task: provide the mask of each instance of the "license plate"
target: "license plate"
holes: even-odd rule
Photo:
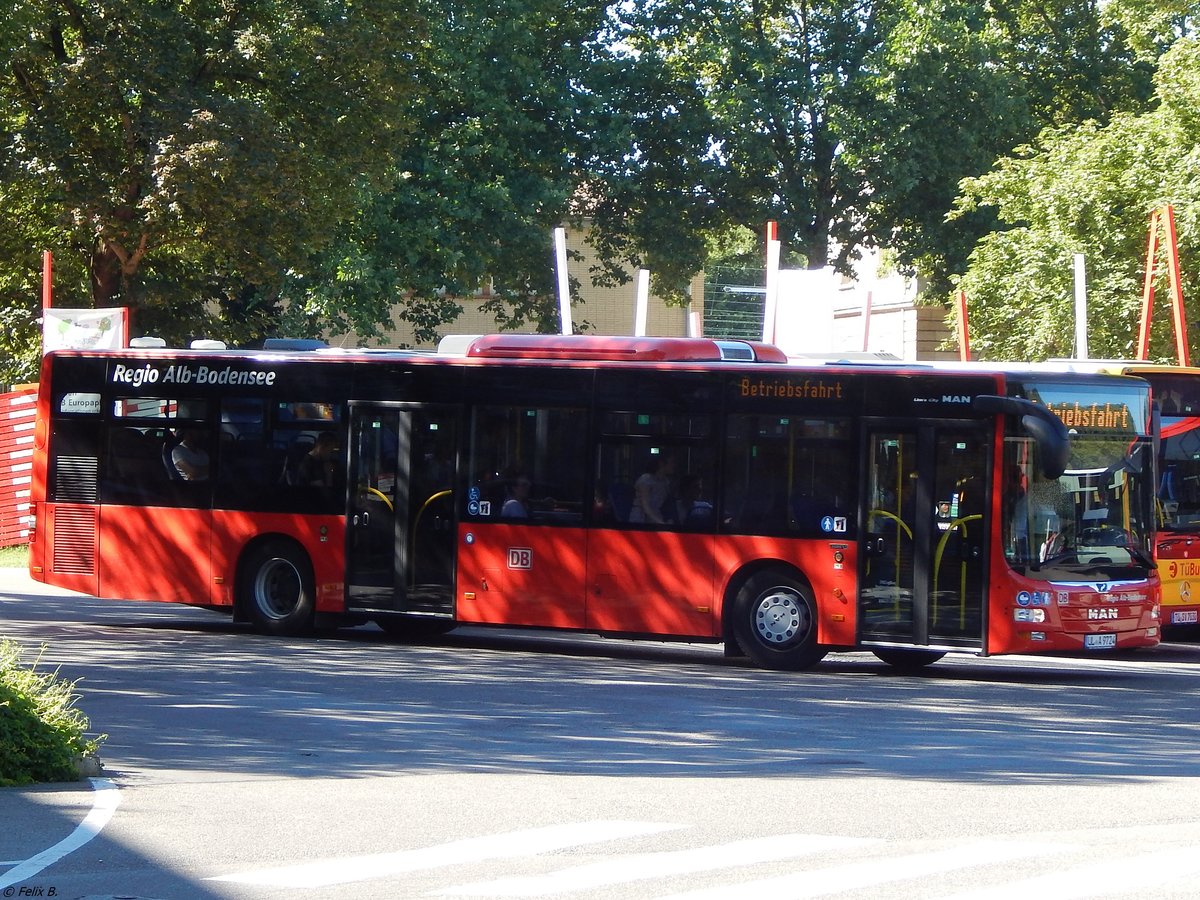
[[[1100,649],[1115,648],[1117,645],[1117,635],[1114,633],[1099,633],[1093,634],[1085,635],[1084,647],[1088,649]]]
[[[1184,610],[1182,611],[1173,611],[1171,619],[1172,624],[1197,624],[1200,620],[1200,616],[1196,610]]]

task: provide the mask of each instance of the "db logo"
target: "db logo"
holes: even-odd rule
[[[508,548],[507,565],[508,569],[532,569],[532,550],[529,548]]]

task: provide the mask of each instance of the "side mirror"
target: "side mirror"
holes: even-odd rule
[[[992,395],[981,395],[974,398],[973,407],[977,412],[988,414],[1004,414],[1018,417],[1025,431],[1032,436],[1038,446],[1042,472],[1048,478],[1058,478],[1065,472],[1070,458],[1069,433],[1062,421],[1046,408],[1027,399]]]

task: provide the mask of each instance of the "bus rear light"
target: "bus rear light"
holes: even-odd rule
[[[1045,610],[1038,608],[1019,608],[1013,610],[1014,616],[1014,621],[1025,623],[1041,623],[1045,621]]]

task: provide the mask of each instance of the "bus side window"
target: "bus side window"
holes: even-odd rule
[[[472,413],[467,462],[470,487],[462,509],[465,516],[493,521],[507,520],[534,523],[577,524],[583,520],[587,417],[583,409],[514,407],[478,407]]]
[[[592,519],[598,524],[614,524],[662,530],[705,531],[714,528],[717,518],[715,499],[715,448],[711,443],[713,431],[712,416],[613,411],[604,415],[595,479],[597,492]]]
[[[786,415],[731,415],[727,430],[722,505],[724,530],[736,533],[787,534],[803,537],[819,537],[827,533],[848,534],[853,530],[854,455],[849,420],[825,418],[810,420]]]

